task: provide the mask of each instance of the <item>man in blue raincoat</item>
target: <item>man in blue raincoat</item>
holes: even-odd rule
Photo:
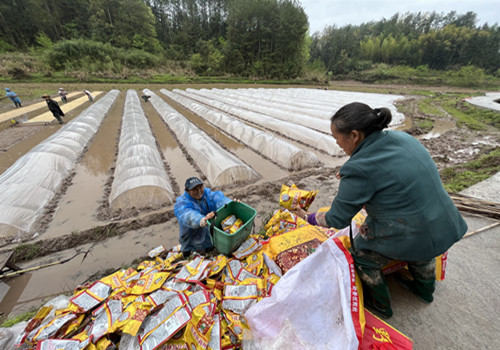
[[[181,196],[177,197],[174,207],[174,213],[178,220],[180,228],[179,239],[181,246],[181,251],[186,255],[194,251],[205,251],[213,247],[207,221],[214,217],[214,212],[230,201],[221,191],[213,191],[209,188],[205,188],[202,181],[196,177],[189,177],[185,183],[185,191]]]
[[[5,88],[6,93],[6,97],[7,97],[15,104],[16,108],[19,107],[21,107],[21,101],[15,92],[11,91],[10,88]]]

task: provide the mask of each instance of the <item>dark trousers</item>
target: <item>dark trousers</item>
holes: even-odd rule
[[[64,123],[59,113],[55,112],[56,113],[53,113],[54,118],[56,118],[58,120],[59,124],[63,124]]]
[[[355,253],[351,251],[356,270],[363,286],[364,297],[373,299],[379,304],[390,309],[391,301],[389,291],[384,274],[381,269],[393,260],[373,251],[362,250]],[[413,279],[415,285],[419,293],[432,296],[435,289],[435,280],[436,276],[435,265],[435,259],[423,261],[407,261],[409,271]]]

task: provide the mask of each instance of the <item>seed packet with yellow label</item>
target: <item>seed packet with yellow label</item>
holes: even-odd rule
[[[209,272],[207,277],[211,277],[221,272],[226,265],[227,263],[227,258],[225,255],[219,254],[221,255],[216,256],[212,262],[208,265]]]
[[[313,191],[307,191],[298,189],[294,183],[291,187],[283,184],[281,189],[280,196],[279,205],[287,209],[293,209],[298,206],[305,210],[307,210],[314,200],[319,190]]]
[[[40,326],[42,322],[47,316],[53,308],[53,306],[43,306],[28,323],[24,330],[24,332],[28,333]]]
[[[264,227],[266,230],[266,236],[270,237],[290,231],[304,226],[309,225],[306,221],[286,209],[280,209],[275,212],[273,216]]]
[[[244,241],[238,249],[232,253],[235,258],[240,259],[244,258],[257,251],[261,249],[261,244],[255,238],[251,237],[250,237],[245,241]]]
[[[246,257],[246,264],[245,269],[249,271],[254,274],[259,275],[261,272],[262,268],[264,264],[264,258],[263,260],[262,250],[260,250]]]
[[[117,320],[113,325],[110,333],[120,330],[124,333],[130,334],[132,336],[136,336],[144,320],[149,313],[152,309],[152,305],[147,302],[133,302],[125,309]]]
[[[130,294],[136,295],[140,295],[153,292],[161,287],[167,279],[170,273],[167,272],[158,272],[160,273],[146,275],[141,277],[133,287]]]
[[[187,324],[186,329],[184,334],[184,338],[187,344],[189,349],[207,349],[210,339],[211,331],[214,321],[212,317],[206,313],[206,309],[204,308],[202,303],[192,310],[192,316],[191,320]]]

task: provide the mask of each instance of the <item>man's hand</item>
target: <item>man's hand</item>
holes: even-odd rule
[[[204,227],[207,226],[208,223],[207,222],[208,220],[213,218],[215,216],[214,212],[209,212],[211,213],[208,213],[205,217],[200,220],[200,227]]]

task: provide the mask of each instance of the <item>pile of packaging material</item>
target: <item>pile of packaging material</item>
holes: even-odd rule
[[[271,295],[276,284],[286,272],[308,256],[338,231],[311,225],[288,210],[297,204],[307,209],[318,191],[303,191],[294,186],[283,185],[280,195],[280,209],[276,210],[264,228],[265,234],[252,234],[229,256],[218,254],[214,251],[203,256],[195,252],[186,258],[177,246],[167,252],[162,246],[149,251],[149,259],[144,261],[135,268],[122,269],[97,281],[77,287],[70,298],[54,303],[49,302],[40,309],[17,337],[15,344],[22,349],[102,350],[106,349],[145,350],[190,349],[238,349],[252,341],[243,335],[251,333],[244,313],[259,301]]]
[[[53,306],[43,306],[18,337],[16,344],[22,348],[43,350],[48,349],[94,350],[106,349],[115,346],[121,349],[233,349],[241,347],[243,339],[243,330],[248,328],[244,314],[252,305],[271,294],[273,287],[280,278],[282,271],[273,260],[275,254],[266,249],[269,237],[309,225],[286,209],[282,208],[276,211],[265,227],[266,235],[252,235],[230,256],[210,254],[204,256],[194,253],[186,259],[180,251],[180,245],[167,252],[160,248],[152,250],[149,255],[151,259],[144,261],[136,268],[122,269],[95,282],[82,285],[75,289],[66,307],[57,309]],[[284,190],[299,191],[293,186]],[[291,198],[297,197],[295,192],[290,192]],[[328,235],[323,234],[324,241]]]

